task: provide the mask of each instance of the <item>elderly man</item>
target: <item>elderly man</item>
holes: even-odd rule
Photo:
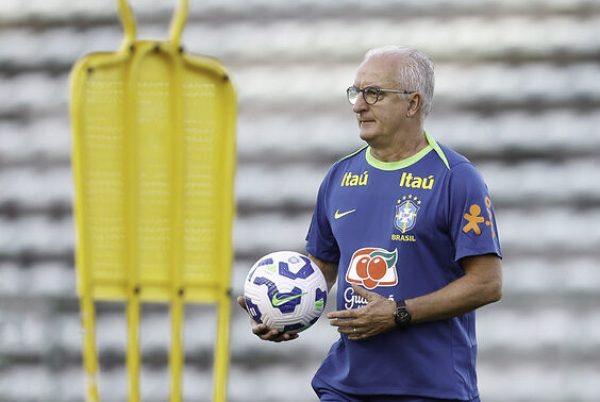
[[[433,64],[422,52],[410,48],[386,47],[370,50],[357,71],[353,85],[347,89],[348,99],[357,118],[360,137],[367,145],[333,165],[322,182],[307,238],[306,250],[325,275],[330,287],[337,281],[337,310],[327,315],[340,334],[315,376],[312,385],[321,401],[386,401],[479,401],[476,370],[475,308],[501,299],[501,254],[493,207],[486,185],[474,167],[465,157],[438,143],[424,129],[424,121],[431,108],[434,84]],[[253,332],[264,340],[283,341],[294,339],[295,335],[279,333],[262,325],[253,326]]]

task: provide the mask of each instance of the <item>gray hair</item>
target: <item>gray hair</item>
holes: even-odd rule
[[[418,92],[422,97],[421,117],[424,121],[431,109],[433,99],[434,85],[434,67],[432,62],[426,54],[414,48],[393,46],[388,46],[371,49],[365,55],[363,62],[375,56],[401,56],[407,61],[400,64],[398,74],[399,82],[408,87],[402,89]]]

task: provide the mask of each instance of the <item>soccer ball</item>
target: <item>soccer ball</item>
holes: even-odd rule
[[[254,321],[265,324],[270,328],[291,334],[300,332],[308,328],[316,322],[324,310],[327,299],[327,283],[320,269],[307,257],[299,253],[291,251],[280,251],[266,255],[258,260],[249,271],[245,282],[244,293],[247,310]]]

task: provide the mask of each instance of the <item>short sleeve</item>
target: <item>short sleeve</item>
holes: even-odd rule
[[[452,168],[448,184],[449,198],[449,229],[455,248],[455,261],[468,256],[488,254],[495,254],[502,257],[496,222],[494,207],[486,185],[482,177],[471,163],[462,163]]]
[[[327,212],[328,183],[330,175],[329,173],[323,181],[320,186],[315,207],[313,213],[309,229],[306,238],[306,251],[310,254],[322,260],[329,262],[338,262],[340,257],[340,253],[338,245],[331,228]]]

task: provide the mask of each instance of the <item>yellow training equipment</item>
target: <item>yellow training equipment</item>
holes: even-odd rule
[[[216,59],[185,54],[180,45],[181,34],[187,18],[188,0],[181,0],[172,20],[169,41],[137,40],[135,21],[127,0],[117,0],[124,29],[124,43],[117,52],[89,54],[74,66],[71,78],[71,111],[73,138],[72,153],[76,195],[75,216],[77,229],[76,262],[84,331],[84,359],[87,401],[100,401],[97,383],[98,365],[95,337],[95,301],[123,301],[126,305],[128,329],[127,365],[129,378],[129,402],[139,402],[140,349],[139,342],[140,307],[143,302],[164,302],[170,304],[171,320],[170,371],[171,379],[170,402],[182,401],[182,369],[184,360],[182,328],[185,302],[216,303],[218,310],[218,331],[216,335],[214,377],[214,401],[225,401],[228,363],[229,323],[231,302],[229,292],[232,257],[231,233],[234,210],[233,181],[234,176],[236,100],[232,84],[223,66]]]

